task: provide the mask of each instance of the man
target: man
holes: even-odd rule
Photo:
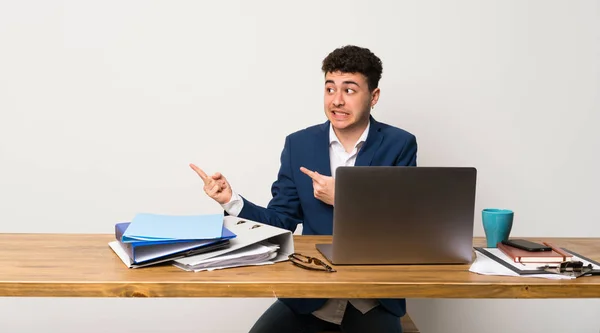
[[[280,227],[294,231],[299,223],[303,223],[303,235],[331,235],[333,227],[334,177],[337,166],[371,165],[386,166],[416,166],[417,145],[415,136],[401,129],[378,122],[369,114],[378,101],[380,94],[378,86],[382,71],[381,60],[368,49],[355,46],[346,46],[333,51],[323,60],[322,69],[325,77],[324,108],[327,119],[325,123],[301,130],[287,136],[281,156],[281,164],[277,179],[272,185],[272,198],[266,208],[254,204],[235,192],[222,174],[207,175],[195,165],[190,165],[204,181],[204,190],[208,196],[220,203],[228,214]],[[318,332],[324,330],[341,330],[348,333],[361,332],[402,332],[399,318],[405,314],[405,299],[354,299],[350,300],[332,299],[279,299],[258,319],[250,333],[301,332]]]

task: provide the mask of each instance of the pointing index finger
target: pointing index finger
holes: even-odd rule
[[[319,180],[318,176],[315,172],[308,169],[304,167],[300,167],[300,170],[314,180]]]
[[[190,164],[190,166],[200,177],[204,182],[206,182],[208,177],[206,173],[201,169],[195,165],[194,164]]]

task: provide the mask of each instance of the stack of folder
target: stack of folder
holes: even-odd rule
[[[195,272],[237,267],[248,266],[268,265],[287,260],[289,255],[294,252],[294,247],[293,236],[291,231],[281,228],[253,221],[227,215],[224,219],[224,226],[236,235],[235,239],[231,239],[227,248],[219,249],[174,260],[173,265],[186,271],[191,271]]]
[[[115,240],[108,244],[128,268],[137,268],[167,262],[186,257],[217,250],[228,247],[230,240],[237,236],[223,225],[223,214],[184,216],[159,215],[143,213],[137,214],[131,222],[116,223],[115,228]]]

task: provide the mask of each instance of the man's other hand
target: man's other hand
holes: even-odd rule
[[[334,195],[335,185],[334,187],[335,182],[333,177],[327,176],[322,175],[315,171],[312,171],[304,167],[301,167],[300,170],[307,175],[313,180],[313,185],[314,197],[329,205],[333,205],[334,201]]]
[[[232,191],[230,185],[226,179],[222,174],[218,172],[212,175],[213,176],[208,176],[205,172],[194,164],[190,164],[190,166],[198,175],[202,179],[204,183],[204,190],[207,195],[216,201],[220,204],[224,204],[228,203],[231,199],[232,195]]]

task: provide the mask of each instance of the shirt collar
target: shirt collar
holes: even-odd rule
[[[371,121],[369,120],[367,126],[362,134],[359,138],[355,145],[355,148],[359,148],[366,140],[368,136]],[[329,143],[330,145],[335,142],[339,143],[341,146],[341,143],[338,138],[331,124],[330,123],[329,130]]]

